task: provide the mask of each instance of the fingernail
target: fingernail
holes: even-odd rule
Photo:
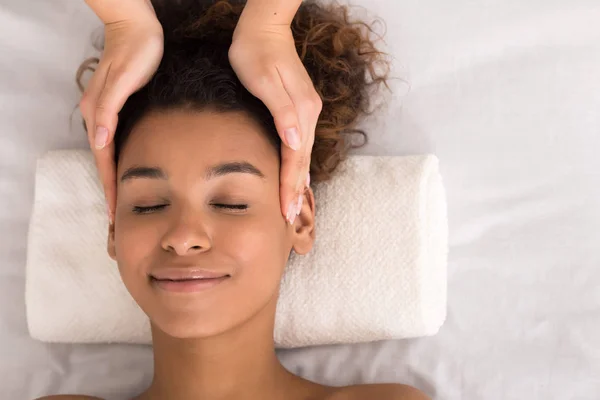
[[[100,126],[96,127],[95,144],[96,149],[103,149],[106,145],[108,138],[108,129],[104,127]]]
[[[294,223],[296,215],[296,210],[297,204],[293,202],[291,202],[288,207],[286,218],[290,225]]]
[[[311,182],[310,175],[310,171],[307,175],[306,182],[306,187],[310,187],[310,180]]]
[[[299,215],[301,211],[303,203],[304,196],[302,195],[300,195],[298,199],[297,207],[296,211],[296,215]]]
[[[296,128],[289,128],[284,131],[284,135],[288,146],[294,150],[298,150],[300,146],[300,138],[298,132]]]

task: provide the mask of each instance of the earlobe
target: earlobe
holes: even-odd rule
[[[312,249],[315,238],[315,204],[314,195],[311,188],[306,188],[304,194],[304,199],[302,207],[293,225],[293,248],[294,252],[300,255],[307,254]]]
[[[114,222],[110,224],[109,223],[108,230],[107,251],[109,255],[112,259],[116,261],[115,240],[115,235]]]

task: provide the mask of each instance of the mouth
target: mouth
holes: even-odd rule
[[[203,291],[214,287],[232,277],[228,274],[203,271],[186,270],[165,270],[149,275],[149,278],[152,285],[162,290],[169,292],[190,293]]]

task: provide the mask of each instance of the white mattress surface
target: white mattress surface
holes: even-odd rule
[[[366,123],[372,143],[363,153],[384,155],[435,152],[440,159],[448,196],[450,232],[448,320],[439,334],[432,338],[294,350],[280,353],[285,365],[304,376],[324,383],[399,382],[415,385],[436,399],[464,400],[557,399],[596,400],[600,398],[600,30],[600,3],[596,0],[490,0],[475,2],[467,0],[354,0],[386,20],[388,49],[395,59],[394,95],[385,111]],[[100,24],[81,1],[67,0],[39,1],[1,0],[0,11],[0,400],[24,400],[51,393],[83,393],[122,400],[144,388],[151,376],[151,351],[148,347],[121,345],[47,345],[28,338],[24,304],[25,248],[33,195],[35,159],[48,150],[87,146],[77,112],[71,124],[70,116],[79,98],[73,77],[81,59],[92,54],[93,31]]]

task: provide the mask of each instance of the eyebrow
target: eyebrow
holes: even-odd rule
[[[261,178],[265,178],[264,174],[256,167],[250,163],[245,161],[240,162],[228,162],[209,167],[205,172],[205,179],[207,180],[234,173],[244,173],[254,175]],[[156,179],[167,180],[168,176],[166,172],[159,167],[133,166],[125,171],[121,177],[120,181],[123,182],[135,179]]]

